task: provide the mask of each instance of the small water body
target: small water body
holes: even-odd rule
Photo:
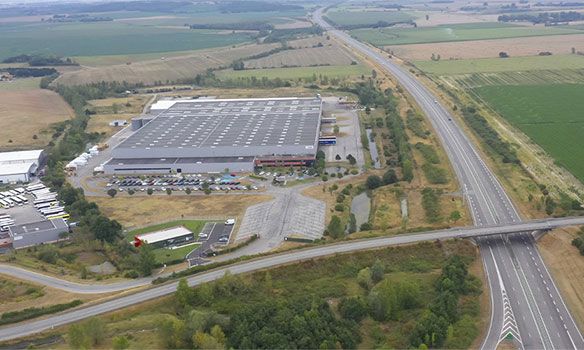
[[[351,213],[355,215],[356,222],[358,230],[363,223],[368,222],[371,206],[371,201],[366,192],[362,192],[362,193],[354,197],[351,203]]]
[[[374,163],[374,168],[379,169],[381,168],[381,163],[375,142],[371,140],[371,136],[372,130],[370,129],[366,129],[367,139],[368,137],[369,143],[369,149],[371,157]]]

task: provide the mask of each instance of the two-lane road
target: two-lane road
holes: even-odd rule
[[[503,337],[511,333],[519,342],[522,347],[533,349],[584,349],[584,339],[572,318],[538,252],[531,233],[524,233],[509,238],[495,237],[483,238],[477,240],[481,248],[484,266],[489,278],[492,306],[492,317],[488,334],[482,346],[483,349],[494,349]],[[319,9],[313,15],[313,20],[351,48],[367,56],[396,78],[402,87],[410,93],[434,127],[448,155],[464,193],[474,222],[476,226],[518,223],[522,220],[502,186],[481,158],[475,147],[452,116],[440,103],[432,92],[407,71],[388,58],[386,54],[351,37],[346,33],[333,28],[322,19],[323,10]]]

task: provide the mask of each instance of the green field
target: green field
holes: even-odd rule
[[[558,163],[566,168],[575,176],[584,182],[584,113],[584,84],[543,84],[541,85],[500,86],[486,86],[473,89],[477,94],[513,125],[525,133],[535,142],[548,152]]]
[[[0,25],[0,59],[21,54],[41,54],[65,56],[119,55],[192,50],[232,45],[252,40],[248,33],[224,33],[216,31],[202,30],[191,30],[184,27],[158,27],[143,25],[135,25],[118,22],[102,22],[98,23],[43,23]]]
[[[582,34],[582,30],[568,28],[566,27],[530,27],[518,26],[510,24],[488,23],[479,23],[475,24],[469,24],[416,28],[391,28],[369,29],[360,29],[352,30],[351,34],[355,37],[361,40],[366,41],[378,46],[441,42],[462,41],[522,37],[537,36],[573,34],[577,33]]]
[[[504,59],[498,58],[471,59],[465,60],[417,61],[413,63],[421,70],[427,73],[439,75],[445,75],[475,73],[502,72],[509,72],[547,70],[580,69],[584,68],[584,56],[576,55],[559,55],[555,56],[536,56],[514,57]]]
[[[185,259],[188,254],[194,250],[199,248],[201,244],[190,244],[192,245],[185,246],[175,249],[166,249],[162,248],[158,249],[154,249],[153,251],[156,257],[156,260],[158,263],[165,264],[172,262],[176,262],[176,261]]]
[[[301,18],[305,16],[304,11],[260,12],[228,13],[223,13],[216,11],[211,12],[207,12],[183,14],[171,15],[166,14],[162,15],[158,18],[142,18],[127,20],[125,22],[137,24],[160,26],[182,26],[185,24],[220,24],[250,22],[266,22],[274,24],[280,24],[292,21],[290,18]]]
[[[340,26],[372,25],[382,21],[390,23],[406,22],[414,18],[410,13],[399,11],[329,11],[325,16],[336,24]]]
[[[275,68],[265,69],[253,69],[236,71],[232,70],[223,70],[218,72],[217,75],[220,78],[231,78],[235,79],[240,78],[248,78],[255,77],[260,79],[264,77],[271,79],[280,78],[285,80],[292,79],[309,78],[315,76],[322,76],[342,78],[343,77],[354,77],[371,74],[371,69],[362,65],[350,65],[346,66],[330,66],[308,67]]]

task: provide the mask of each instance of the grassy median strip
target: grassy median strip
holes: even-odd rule
[[[81,305],[83,302],[80,300],[74,300],[70,302],[62,304],[58,304],[45,307],[33,307],[17,311],[3,313],[0,317],[0,325],[15,323],[45,315],[60,312]]]

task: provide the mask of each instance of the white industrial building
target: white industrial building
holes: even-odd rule
[[[31,176],[35,174],[42,160],[43,154],[43,150],[31,150],[27,151],[4,152],[0,153],[0,183],[5,183],[26,182],[30,181]]]

